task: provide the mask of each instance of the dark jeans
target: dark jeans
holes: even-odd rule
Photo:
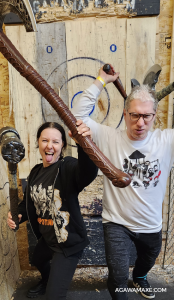
[[[105,246],[106,258],[109,271],[108,282],[108,289],[110,293],[113,300],[124,300],[128,299],[127,292],[115,292],[115,288],[127,288],[127,283],[129,275],[129,259],[132,243],[134,243],[137,251],[137,258],[133,272],[133,280],[137,277],[141,277],[145,276],[155,263],[155,261],[159,254],[161,249],[162,241],[162,231],[155,233],[136,233],[132,232],[125,227],[121,225],[109,222],[103,224],[105,241]]]
[[[43,282],[48,280],[46,292],[46,300],[65,300],[67,292],[73,276],[79,259],[82,253],[82,251],[68,257],[67,257],[61,252],[55,252],[50,249],[45,242],[43,238],[41,238],[35,248],[32,260],[32,262],[37,268],[40,271]],[[51,264],[49,263],[51,259]]]

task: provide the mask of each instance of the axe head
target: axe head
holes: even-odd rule
[[[36,23],[35,19],[29,0],[17,0],[19,1],[13,0],[0,0],[0,22],[1,30],[6,15],[12,12],[18,15],[19,17],[23,22],[27,32],[37,31]]]
[[[149,85],[150,88],[155,91],[155,86],[158,81],[158,79],[162,69],[158,64],[153,65],[151,68],[150,68],[145,76],[143,83],[145,85]]]
[[[14,128],[10,127],[3,127],[0,131],[0,138],[1,152],[3,159],[10,163],[15,164],[19,163],[24,157],[25,155],[25,150],[24,146],[20,140],[20,137],[18,133]]]
[[[140,83],[135,79],[131,79],[131,87],[134,88],[136,86],[140,86]]]

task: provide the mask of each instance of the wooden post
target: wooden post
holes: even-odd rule
[[[171,47],[171,55],[170,72],[170,82],[174,82],[174,18],[173,20],[172,32]],[[172,92],[169,96],[168,101],[168,115],[167,126],[168,128],[172,128],[173,124],[173,103],[174,95]],[[174,15],[174,0],[173,2],[173,17]]]

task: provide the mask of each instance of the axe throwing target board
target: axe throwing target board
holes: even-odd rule
[[[146,72],[155,62],[156,17],[130,19],[113,17],[104,19],[95,18],[81,19],[70,21],[38,25],[38,32],[34,33],[26,33],[23,25],[6,27],[6,34],[24,57],[40,74],[60,96],[65,103],[71,108],[81,95],[84,89],[89,87],[97,76],[99,68],[104,64],[110,62],[120,74],[120,77],[127,93],[130,93],[130,82],[131,78],[135,78],[141,83]],[[26,150],[25,158],[19,164],[19,178],[26,178],[34,165],[40,162],[39,152],[36,148],[36,133],[39,126],[46,121],[53,121],[62,122],[52,108],[42,96],[9,64],[10,97],[11,109],[13,109],[15,118],[15,127],[19,133]],[[90,116],[98,122],[107,125],[114,127],[125,127],[123,120],[123,99],[113,84],[109,84],[102,92],[95,107],[91,111]],[[69,138],[68,145],[67,155],[75,154]]]

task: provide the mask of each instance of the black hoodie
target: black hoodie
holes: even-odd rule
[[[46,168],[48,173],[50,167],[51,172],[54,168],[54,172],[49,174],[53,175],[53,196],[50,202],[50,211],[52,212],[49,221],[39,217],[38,210],[41,206],[36,204],[38,201],[34,202],[31,191],[34,184],[40,174],[42,174],[43,164],[38,164],[32,169],[28,178],[28,181],[23,200],[19,205],[19,214],[22,214],[21,223],[29,219],[33,232],[38,240],[42,235],[40,231],[43,227],[44,221],[48,226],[48,222],[53,222],[52,226],[58,245],[62,250],[66,257],[80,251],[86,247],[89,243],[84,222],[80,210],[78,199],[78,194],[88,185],[94,180],[97,174],[97,168],[80,146],[78,144],[78,160],[72,157],[66,157],[54,164],[53,168],[51,166]],[[55,191],[59,193],[60,197],[59,197],[61,205],[57,210],[55,205],[54,196]],[[39,195],[38,197],[40,203],[44,203],[44,201],[40,202]],[[48,246],[50,241],[48,240]]]

